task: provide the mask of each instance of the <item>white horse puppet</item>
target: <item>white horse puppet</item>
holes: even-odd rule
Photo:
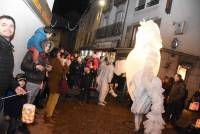
[[[133,101],[135,99],[132,95],[135,88],[133,81],[134,76],[139,72],[142,72],[143,77],[142,75],[141,81],[144,82],[144,80],[152,79],[153,76],[157,76],[159,70],[160,64],[160,48],[162,48],[162,42],[159,29],[156,23],[155,23],[151,20],[150,20],[146,22],[140,22],[141,25],[138,29],[138,31],[136,35],[136,43],[134,48],[128,55],[127,60],[126,58],[125,69],[126,73],[128,90],[130,95]]]
[[[160,65],[160,50],[162,47],[162,42],[160,32],[158,25],[151,20],[147,21],[140,22],[140,26],[136,35],[136,43],[134,48],[128,55],[126,61],[116,62],[116,72],[119,74],[120,71],[126,73],[128,91],[133,102],[131,110],[135,115],[135,130],[138,131],[140,127],[140,124],[142,121],[143,114],[149,113],[151,107],[151,115],[154,113],[161,116],[157,117],[157,122],[161,124],[155,124],[158,126],[151,125],[154,123],[150,121],[154,118],[152,115],[151,118],[147,117],[149,121],[145,121],[149,123],[145,123],[145,133],[157,134],[161,133],[161,129],[163,128],[164,122],[161,115],[164,111],[163,108],[163,98],[162,94],[163,90],[162,88],[160,79],[156,77],[158,73]],[[154,126],[157,130],[152,130]],[[149,126],[153,126],[150,129]]]

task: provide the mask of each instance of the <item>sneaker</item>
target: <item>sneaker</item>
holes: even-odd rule
[[[110,92],[110,93],[113,97],[117,97],[118,95],[114,92]]]
[[[107,104],[107,102],[105,101],[102,102],[105,104]]]
[[[104,106],[107,105],[102,102],[99,102],[98,105]]]
[[[117,95],[112,88],[109,92],[113,97],[117,97]]]
[[[113,97],[117,97],[118,95],[117,94],[113,92],[112,95]]]

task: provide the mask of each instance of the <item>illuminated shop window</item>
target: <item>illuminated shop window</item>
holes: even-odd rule
[[[178,67],[177,73],[181,75],[183,80],[185,80],[186,75],[187,71],[187,69],[180,65]]]

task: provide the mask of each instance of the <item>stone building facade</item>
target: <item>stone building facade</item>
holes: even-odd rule
[[[161,64],[160,68],[159,77],[167,76],[172,77],[178,72],[182,74],[185,78],[185,82],[186,82],[189,93],[189,99],[193,93],[200,88],[200,44],[199,46],[200,38],[200,25],[199,27],[200,17],[199,13],[200,11],[200,7],[199,9],[200,1],[198,0],[134,0],[107,0],[107,8],[104,9],[101,15],[101,19],[98,27],[96,31],[93,31],[95,34],[90,45],[92,45],[93,49],[103,49],[107,50],[112,49],[116,54],[116,58],[121,57],[126,57],[129,51],[134,48],[135,41],[135,37],[139,23],[143,19],[147,20],[152,19],[159,25],[163,42],[163,48],[161,51]],[[75,44],[78,46],[80,44]]]

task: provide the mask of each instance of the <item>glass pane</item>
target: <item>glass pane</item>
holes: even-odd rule
[[[187,69],[183,67],[180,65],[179,66],[177,72],[179,74],[182,76],[183,80],[185,80],[186,72],[187,74]]]
[[[146,2],[146,0],[139,0],[139,2],[138,6],[141,6],[145,4]]]

